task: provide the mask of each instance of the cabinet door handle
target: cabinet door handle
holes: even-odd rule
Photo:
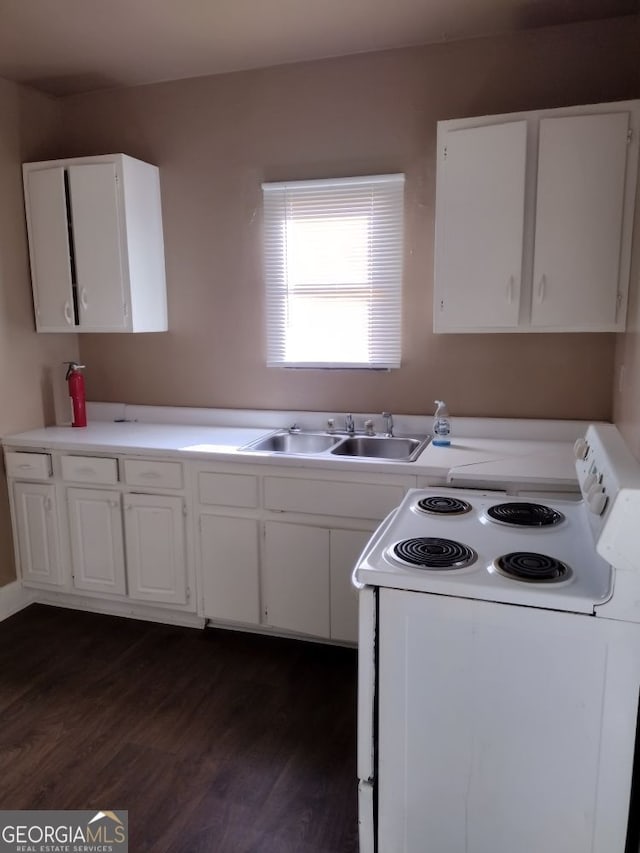
[[[544,301],[546,293],[546,274],[542,274],[539,281],[538,286],[537,298],[539,303],[541,303]]]
[[[64,302],[64,318],[68,325],[73,325],[73,318],[69,301]]]
[[[82,287],[80,293],[80,300],[82,308],[86,311],[88,307],[87,293],[86,288]]]
[[[512,304],[514,299],[515,281],[515,277],[511,274],[508,281],[507,290],[507,303]]]

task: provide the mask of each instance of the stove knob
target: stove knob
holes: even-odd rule
[[[597,492],[594,492],[588,496],[587,501],[590,511],[599,516],[603,514],[608,502],[608,497],[602,490]]]
[[[592,471],[592,472],[588,474],[584,481],[582,488],[583,494],[587,494],[593,489],[594,485],[598,485],[598,478],[597,473]]]
[[[576,459],[580,460],[584,460],[588,454],[589,450],[589,446],[587,442],[584,438],[578,438],[574,444],[574,454]]]

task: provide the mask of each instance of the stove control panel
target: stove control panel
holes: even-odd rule
[[[610,516],[619,517],[619,510],[615,508],[619,502],[627,503],[628,491],[640,493],[640,465],[630,452],[616,427],[611,424],[597,424],[589,427],[584,438],[578,439],[574,446],[577,477],[586,507],[589,509],[589,521],[596,541],[600,539],[607,528],[612,531],[614,522],[609,523]]]

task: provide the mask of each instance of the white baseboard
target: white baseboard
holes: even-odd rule
[[[25,608],[34,601],[36,597],[33,591],[25,589],[20,582],[16,580],[0,587],[0,621],[5,619]]]

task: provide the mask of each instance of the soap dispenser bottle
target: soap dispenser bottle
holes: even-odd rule
[[[451,427],[448,410],[445,402],[440,400],[435,400],[436,408],[433,424],[433,432],[432,445],[444,447],[451,445],[450,437]]]

